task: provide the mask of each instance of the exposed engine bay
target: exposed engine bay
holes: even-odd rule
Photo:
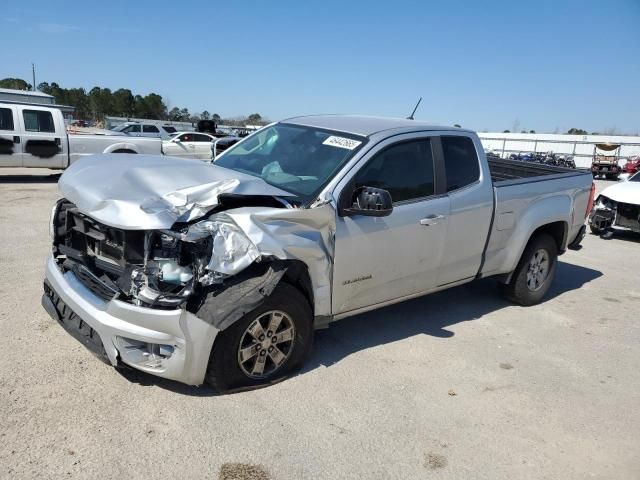
[[[56,204],[52,217],[52,229],[54,255],[60,267],[65,271],[71,270],[81,282],[95,294],[106,300],[116,298],[141,306],[160,308],[175,308],[181,305],[199,288],[221,283],[224,278],[247,267],[260,256],[256,248],[227,215],[221,213],[196,223],[177,225],[167,230],[123,230],[102,224],[80,212],[74,204],[64,199]]]

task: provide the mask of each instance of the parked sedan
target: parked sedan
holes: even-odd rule
[[[217,139],[209,134],[193,132],[178,132],[169,140],[163,140],[163,153],[167,155],[195,159],[209,160],[213,157],[211,148],[212,142]]]
[[[588,221],[592,232],[599,235],[608,234],[609,237],[615,230],[628,230],[640,233],[640,171],[628,179],[628,181],[618,183],[603,190],[596,200],[595,204]]]

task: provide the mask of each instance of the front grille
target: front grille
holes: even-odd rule
[[[64,200],[57,212],[54,246],[54,251],[63,270],[71,270],[82,283],[97,296],[105,300],[113,299],[120,290],[116,283],[130,266],[143,264],[144,241],[145,231],[128,231],[111,227],[103,224],[79,212],[75,205]]]
[[[99,278],[84,266],[76,263],[71,268],[71,270],[80,281],[92,292],[97,296],[108,301],[114,298],[119,293],[117,289],[107,284],[107,281]]]
[[[620,226],[636,230],[640,229],[640,206],[632,204],[624,203],[617,203],[617,217],[616,224]]]

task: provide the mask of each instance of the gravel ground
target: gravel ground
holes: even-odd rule
[[[625,235],[608,241],[588,234],[582,250],[562,256],[554,286],[545,304],[526,308],[511,305],[500,298],[492,281],[482,281],[339,322],[327,330],[317,332],[314,352],[304,371],[290,380],[262,390],[217,397],[208,388],[192,388],[134,373],[124,375],[98,361],[40,308],[44,259],[49,248],[48,219],[58,177],[45,170],[7,169],[0,171],[0,335],[5,353],[0,359],[0,478],[64,478],[337,479],[437,478],[442,479],[631,479],[640,477],[640,329],[638,325],[640,301],[640,236]]]

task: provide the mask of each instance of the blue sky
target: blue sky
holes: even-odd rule
[[[198,112],[205,109],[229,117],[257,112],[273,120],[299,114],[322,113],[354,113],[406,117],[419,96],[425,97],[416,118],[488,131],[517,128],[551,132],[575,127],[595,131],[640,132],[640,0],[526,1],[333,1],[201,1],[177,2],[145,1],[73,2],[4,0],[0,15],[0,43],[3,47],[0,77],[31,78],[31,61],[37,64],[37,81],[56,81],[64,87],[125,87],[142,94],[157,92],[170,104]]]

